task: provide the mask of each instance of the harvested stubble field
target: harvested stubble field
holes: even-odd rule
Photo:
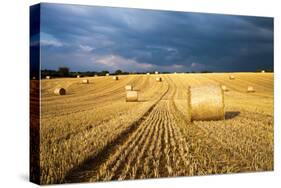
[[[273,170],[273,73],[234,73],[235,79],[230,81],[228,73],[214,74],[204,74],[136,75],[120,76],[118,82],[110,77],[89,77],[89,84],[81,84],[81,78],[70,78],[42,80],[41,93],[40,160],[41,178],[41,184],[76,182],[87,182],[164,177],[202,175],[213,174],[256,171]],[[225,111],[225,120],[215,121],[199,121],[189,122],[187,101],[188,97],[187,88],[207,84],[218,84],[225,85],[229,90],[224,93]],[[126,93],[124,87],[131,84],[139,94],[139,102],[126,102],[125,97]],[[62,87],[66,89],[66,95],[57,96],[52,93],[56,87]],[[252,86],[256,89],[254,93],[247,93],[247,86]],[[164,78],[162,82],[155,82],[156,76]]]

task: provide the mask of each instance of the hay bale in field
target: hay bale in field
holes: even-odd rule
[[[190,112],[190,117],[191,121],[196,120],[222,120],[225,118],[224,101],[224,94],[222,88],[218,85],[207,85],[209,86],[204,86],[188,88],[189,90],[189,101],[188,101]]]
[[[126,102],[134,102],[138,101],[138,92],[136,91],[126,91]]]
[[[262,70],[261,73],[265,73],[265,70]]]
[[[54,94],[57,95],[65,95],[66,94],[66,90],[63,88],[57,88],[54,90]]]
[[[225,85],[223,85],[221,86],[222,90],[226,92],[226,91],[230,91],[229,90]]]
[[[155,71],[155,74],[158,74],[158,71]]]
[[[156,80],[157,82],[161,82],[162,80],[162,78],[161,77],[157,77]]]
[[[106,76],[109,76],[109,73],[106,73]]]
[[[51,79],[51,76],[46,76],[46,79]]]
[[[133,90],[133,86],[131,85],[126,85],[125,88],[126,91],[132,91]]]
[[[254,88],[252,87],[254,86],[248,86],[247,91],[248,93],[255,92]]]
[[[83,79],[82,82],[82,84],[89,84],[89,80],[87,79]]]
[[[229,78],[230,80],[234,80],[235,78],[235,76],[234,75],[230,75]]]
[[[150,75],[150,73],[145,73],[148,75]]]
[[[77,75],[77,78],[80,78],[80,75]]]
[[[117,76],[113,76],[114,81],[115,80],[119,80],[119,77]]]

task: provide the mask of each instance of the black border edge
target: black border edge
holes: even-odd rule
[[[36,4],[31,6],[30,5],[29,14],[29,30],[30,43],[29,46],[30,49],[29,54],[29,58],[30,65],[29,69],[30,89],[30,97],[29,101],[30,105],[29,107],[30,113],[30,125],[29,130],[30,135],[29,139],[30,143],[29,150],[29,158],[30,162],[29,167],[29,178],[30,182],[32,182],[36,184],[40,184],[40,174],[41,176],[40,169],[40,10],[41,4]]]

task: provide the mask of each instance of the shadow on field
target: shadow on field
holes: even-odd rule
[[[137,103],[144,102],[148,102],[150,100],[140,99],[136,101],[127,101],[125,100],[126,103]]]
[[[140,99],[136,102],[146,102],[150,100],[144,99]]]
[[[234,118],[240,114],[240,112],[238,111],[228,111],[230,112],[226,112],[225,115],[225,120],[233,119]]]

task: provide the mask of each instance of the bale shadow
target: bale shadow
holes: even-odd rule
[[[125,99],[125,102],[129,103],[133,103],[146,102],[150,100],[140,99],[136,100],[138,101],[126,101]]]
[[[238,111],[229,111],[225,113],[225,120],[233,119],[234,118],[240,114],[240,112]]]
[[[144,99],[139,99],[138,102],[146,102],[150,100]]]

